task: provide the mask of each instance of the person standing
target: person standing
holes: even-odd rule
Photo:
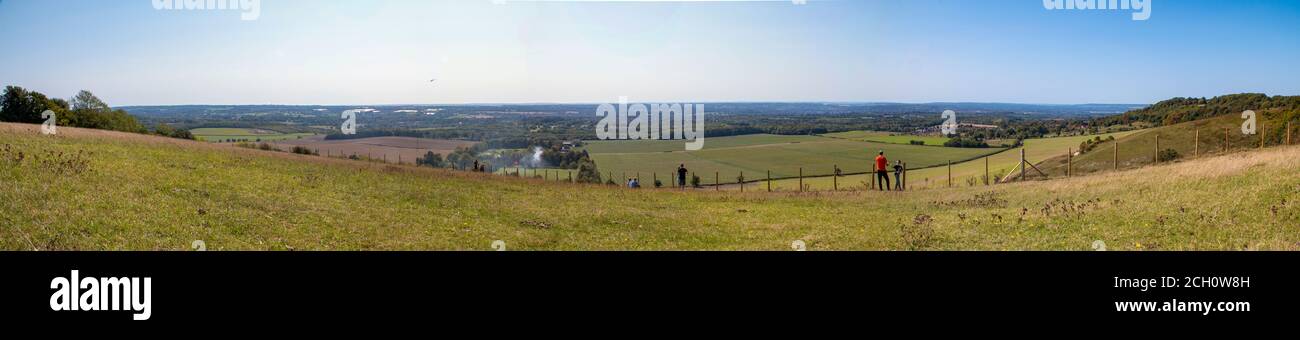
[[[686,177],[689,171],[685,168],[684,163],[679,166],[677,170],[678,180],[678,186],[684,190],[686,186]]]
[[[889,178],[887,169],[888,165],[888,161],[883,150],[881,150],[875,160],[875,169],[880,191],[886,191],[890,190]]]
[[[895,183],[894,187],[896,191],[903,191],[903,172],[904,168],[902,164],[901,160],[897,160],[893,167],[894,173],[894,179]]]

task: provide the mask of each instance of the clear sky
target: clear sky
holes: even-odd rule
[[[563,102],[612,102],[625,95],[635,102],[778,101],[956,101],[1046,103],[1149,103],[1175,96],[1212,96],[1245,91],[1300,96],[1300,1],[1230,0],[1151,0],[1150,20],[1132,21],[1131,10],[1046,10],[1042,0],[953,0],[809,1],[804,6],[785,1],[651,2],[604,2],[453,0],[262,0],[257,20],[243,21],[238,10],[155,10],[152,0],[0,0],[0,84],[17,85],[65,98],[81,89],[92,90],[111,105],[196,104],[407,104]]]

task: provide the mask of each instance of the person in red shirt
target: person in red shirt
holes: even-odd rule
[[[888,167],[888,161],[882,149],[875,159],[875,169],[878,183],[881,191],[887,191],[892,189],[889,183],[889,179],[887,167]]]

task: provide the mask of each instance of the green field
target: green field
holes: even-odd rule
[[[950,139],[942,136],[922,136],[887,132],[871,131],[849,131],[847,132],[830,133],[822,135],[827,137],[853,140],[885,143],[898,144],[911,144],[912,141],[923,141],[924,145],[935,146],[942,146]]]
[[[203,240],[211,250],[490,250],[493,240],[506,241],[510,250],[789,250],[793,240],[803,240],[810,250],[1089,250],[1096,240],[1113,250],[1300,250],[1300,152],[1300,148],[1275,148],[1195,161],[1060,180],[907,192],[775,193],[619,189],[605,186],[567,184],[272,152],[130,134],[60,127],[58,136],[40,136],[38,125],[0,124],[0,213],[0,250],[189,250],[194,240]]]
[[[215,142],[223,142],[230,139],[236,140],[253,142],[262,141],[276,141],[301,138],[316,135],[311,133],[283,133],[271,130],[242,128],[199,128],[190,130],[197,140]]]
[[[869,172],[877,152],[883,150],[891,160],[902,160],[914,166],[931,166],[947,162],[972,159],[1003,150],[994,148],[982,149],[933,147],[856,141],[815,136],[746,135],[705,139],[705,149],[698,151],[683,151],[683,141],[590,141],[586,147],[604,177],[612,176],[617,180],[627,177],[656,178],[667,179],[681,163],[699,177],[705,186],[715,183],[715,176],[722,184],[735,183],[743,171],[747,181],[766,178],[768,170],[774,178],[797,177],[801,168],[805,176],[830,175],[837,164],[844,173]]]
[[[616,153],[680,152],[685,150],[685,140],[629,140],[627,141],[588,141],[584,147],[589,153],[601,153],[605,154]],[[706,138],[703,150],[708,150],[752,146],[779,144],[794,144],[808,142],[826,142],[826,138],[816,136],[800,135],[787,135],[753,134],[749,135],[732,136],[713,138]]]
[[[1053,157],[1066,154],[1070,148],[1078,148],[1079,143],[1096,136],[1074,136],[1024,140],[1026,154],[1026,158],[1032,162],[1043,162]],[[916,189],[943,186],[947,186],[948,170],[946,166],[911,171],[907,174],[909,187]],[[952,170],[955,185],[967,185],[972,179],[982,184],[985,171],[985,162],[982,158],[973,161],[954,164]],[[988,170],[994,175],[1004,175],[1018,165],[1021,147],[994,154],[988,157]],[[835,185],[834,178],[806,178],[803,183],[811,190],[831,190]],[[872,179],[865,175],[842,176],[838,181],[841,188],[848,186],[864,187]],[[779,190],[799,190],[798,180],[781,180],[773,182],[773,188]],[[1131,131],[1099,135],[1103,138],[1113,135],[1119,138],[1135,132]],[[910,168],[917,168],[909,163]]]

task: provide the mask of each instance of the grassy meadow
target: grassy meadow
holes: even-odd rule
[[[804,176],[831,175],[837,165],[845,173],[869,172],[877,152],[882,150],[892,157],[904,157],[915,166],[933,166],[952,160],[958,161],[977,158],[1003,150],[994,148],[985,149],[953,148],[868,142],[813,136],[746,135],[705,139],[705,149],[698,151],[683,151],[684,141],[590,141],[586,147],[603,175],[620,179],[625,175],[629,177],[653,178],[656,174],[662,179],[672,174],[679,165],[683,164],[707,185],[715,183],[715,173],[722,184],[735,183],[743,171],[746,180],[765,179],[769,170],[774,178],[797,177],[802,166]]]
[[[310,133],[283,133],[275,131],[261,129],[239,128],[200,128],[190,130],[196,139],[201,141],[218,142],[223,142],[230,139],[254,142],[260,141],[265,142],[298,139],[315,135]]]
[[[0,250],[189,250],[193,240],[204,240],[209,250],[489,250],[493,240],[506,241],[510,250],[789,250],[792,240],[803,240],[810,250],[1088,250],[1097,239],[1113,250],[1300,250],[1300,147],[1273,148],[1166,165],[1059,180],[906,192],[770,193],[622,189],[597,185],[580,185],[298,155],[114,132],[61,128],[58,136],[41,136],[37,125],[0,124],[0,223]]]

